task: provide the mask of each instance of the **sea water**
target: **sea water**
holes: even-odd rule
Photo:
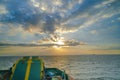
[[[39,56],[44,60],[46,68],[47,67],[53,67],[58,68],[62,70],[64,70],[76,80],[120,80],[120,55],[78,55],[80,56],[76,55],[78,56]],[[0,59],[0,70],[9,69],[17,59],[21,58],[22,57],[10,56],[1,56]]]

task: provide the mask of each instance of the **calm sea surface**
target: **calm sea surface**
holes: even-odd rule
[[[63,70],[67,70],[65,71],[72,76],[75,80],[120,80],[120,55],[82,55],[78,56],[41,56],[41,59],[42,57],[45,63],[46,67],[55,67]],[[12,57],[8,56],[10,57],[1,56],[0,59],[0,70],[3,69],[1,70],[7,69],[12,66],[15,61],[19,58],[21,57]]]

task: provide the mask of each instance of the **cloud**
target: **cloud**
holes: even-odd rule
[[[80,42],[75,40],[65,40],[62,38],[57,41],[58,40],[54,40],[54,38],[46,38],[42,39],[36,42],[37,41],[35,41],[31,43],[12,43],[4,41],[5,42],[0,42],[0,46],[2,47],[9,46],[16,46],[29,47],[52,47],[56,46],[60,47],[64,47],[77,46],[82,45],[86,45],[88,44],[84,42]]]
[[[103,7],[107,5],[108,6],[112,3],[116,1],[114,0],[106,0],[104,1],[100,4],[94,6],[94,8],[99,8]]]
[[[2,31],[6,33],[10,31],[14,33],[15,34],[18,32],[14,30],[17,29],[22,28],[21,34],[23,31],[27,31],[36,35],[37,34],[43,35],[44,37],[40,37],[39,43],[46,43],[45,46],[48,44],[48,45],[53,46],[54,44],[54,42],[56,42],[59,40],[61,40],[61,35],[64,35],[64,33],[76,32],[77,31],[81,29],[81,28],[92,27],[92,25],[96,25],[97,23],[105,20],[119,14],[120,12],[116,10],[120,8],[118,3],[117,0],[112,0],[106,1],[108,0],[103,1],[99,1],[89,0],[91,1],[85,0],[50,0],[52,1],[46,0],[0,0],[0,5],[4,5],[0,8],[2,9],[2,13],[0,15],[0,23],[3,25],[0,25],[0,27],[3,26],[2,29]],[[63,40],[66,45],[71,46],[76,46],[81,44],[80,41],[74,40]],[[102,7],[108,4],[112,4],[110,5],[112,6]],[[92,31],[93,34],[97,32],[93,31]],[[116,3],[117,7],[115,5]],[[47,36],[44,36],[46,34]],[[39,39],[35,40],[36,41]],[[96,7],[97,5],[97,9]],[[11,27],[12,25],[12,29]]]
[[[61,47],[59,46],[64,47],[67,46],[65,47],[73,46],[84,45],[88,44],[84,42],[80,42],[72,39],[73,40],[66,40],[62,37],[59,37],[55,36],[50,38],[45,38],[38,41],[37,43],[40,44],[53,44],[50,46],[58,46]]]
[[[2,0],[1,3],[5,6],[8,13],[0,15],[0,22],[5,24],[8,23],[15,24],[19,24],[23,26],[21,27],[25,30],[35,33],[46,34],[63,33],[74,32],[78,30],[79,28],[83,28],[89,26],[102,19],[106,18],[107,15],[116,15],[114,14],[118,12],[112,10],[113,12],[113,14],[111,14],[112,12],[109,13],[109,11],[112,9],[111,6],[108,10],[104,9],[102,11],[98,9],[94,9],[94,6],[104,5],[115,2],[115,0],[104,1],[102,2],[101,0],[101,4],[97,4],[100,2],[98,0],[98,3],[92,2],[91,6],[90,4],[84,5],[86,2],[87,1],[79,0],[65,0],[67,1],[61,0],[51,0],[53,1],[45,0],[40,0],[42,1],[36,0],[21,0],[23,1],[14,0],[10,1]],[[93,13],[94,14],[90,14],[95,10],[97,11]],[[87,9],[88,13],[87,14],[83,13],[86,12]],[[99,7],[102,8],[102,6]],[[17,28],[16,26],[15,28]],[[95,5],[92,5],[93,4]]]
[[[7,12],[7,11],[4,5],[0,5],[0,14],[6,14]]]
[[[78,0],[74,1],[73,0],[69,1],[57,0],[51,0],[53,1],[46,0],[40,0],[42,1],[36,0],[21,0],[23,1],[14,0],[10,1],[2,0],[3,4],[6,8],[8,12],[9,13],[3,14],[1,14],[0,17],[0,22],[4,23],[21,24],[23,28],[24,29],[30,31],[42,33],[49,34],[53,34],[57,31],[58,31],[63,28],[61,25],[61,20],[63,20],[67,17],[71,15],[73,14],[68,14],[73,8],[74,10],[75,5],[77,4],[81,4],[82,2],[82,0]],[[50,2],[48,4],[48,1]]]
[[[82,45],[86,45],[86,43],[84,42],[79,42],[75,40],[67,40],[69,41],[65,41],[65,44],[69,46],[75,46]]]
[[[97,32],[98,31],[94,30],[89,31],[92,33],[90,34],[97,34]]]

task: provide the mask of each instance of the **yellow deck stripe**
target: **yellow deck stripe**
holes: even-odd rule
[[[29,59],[28,62],[28,64],[25,76],[25,80],[29,80],[30,69],[31,67],[32,59]]]
[[[43,71],[44,67],[44,64],[42,60],[43,59],[39,59],[41,64],[41,70],[42,72],[40,74],[40,80],[42,78],[44,73],[43,74],[44,69]]]
[[[18,63],[21,59],[19,59],[19,61],[18,59],[12,68],[12,73],[10,77],[10,80],[12,80],[16,67]]]

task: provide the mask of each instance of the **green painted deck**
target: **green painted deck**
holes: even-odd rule
[[[9,76],[3,80],[43,80],[43,76],[48,77],[45,75],[49,75],[51,72],[52,74],[52,76],[50,74],[50,78],[51,77],[59,76],[64,80],[69,80],[68,77],[68,76],[65,72],[60,70],[56,68],[45,68],[44,66],[44,62],[42,61],[43,60],[37,57],[29,58],[30,57],[25,57],[21,59],[20,59],[15,63],[11,69],[7,70],[0,70],[0,75],[3,75],[4,76],[7,72]]]

